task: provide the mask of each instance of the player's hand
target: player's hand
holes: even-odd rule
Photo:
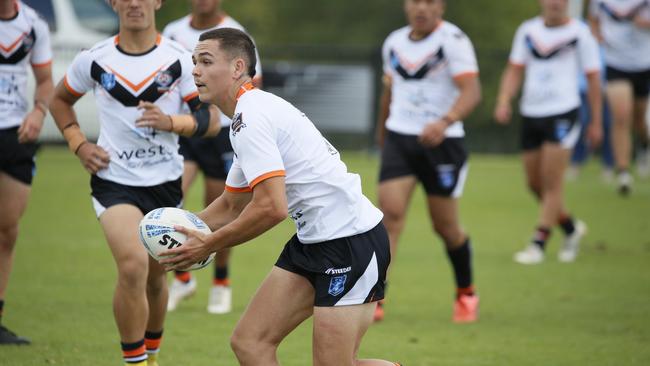
[[[495,108],[493,117],[498,124],[505,125],[510,123],[512,116],[512,109],[509,103],[498,103]]]
[[[43,123],[44,115],[42,111],[38,109],[36,109],[27,114],[27,115],[20,126],[17,132],[18,134],[18,139],[19,143],[25,143],[32,142],[36,141],[40,133]]]
[[[176,270],[184,270],[196,263],[201,261],[208,257],[213,251],[206,239],[207,235],[199,231],[180,226],[173,226],[176,231],[186,235],[187,239],[182,245],[176,248],[160,253],[161,260],[159,262],[167,271]]]
[[[422,145],[430,147],[434,147],[439,145],[445,138],[445,132],[448,127],[444,120],[442,120],[427,124],[424,128],[421,134],[419,135],[418,140]]]
[[[167,131],[172,131],[172,121],[170,116],[162,112],[159,107],[152,103],[148,102],[140,101],[138,109],[143,111],[142,115],[137,119],[135,123],[137,127],[150,127],[158,130]]]
[[[601,144],[603,137],[603,132],[602,125],[598,123],[594,123],[593,120],[589,125],[587,131],[587,139],[590,147],[593,148],[597,147]]]
[[[99,171],[107,168],[110,161],[110,156],[104,149],[93,143],[85,142],[78,148],[77,155],[85,169],[91,174],[95,174]]]

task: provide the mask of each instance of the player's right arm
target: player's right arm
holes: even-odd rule
[[[503,73],[500,84],[497,100],[494,111],[494,119],[500,124],[505,124],[509,123],[512,117],[512,111],[511,102],[518,92],[522,82],[527,58],[527,54],[525,44],[525,36],[524,25],[520,26],[515,35],[508,63]]]
[[[93,81],[90,76],[90,58],[87,50],[78,55],[70,66],[67,73],[55,88],[54,95],[50,104],[50,111],[57,126],[66,140],[70,149],[80,160],[85,169],[90,173],[94,174],[103,169],[107,168],[110,160],[109,154],[105,150],[93,143],[88,141],[80,128],[73,106],[83,95],[86,91],[92,89]]]

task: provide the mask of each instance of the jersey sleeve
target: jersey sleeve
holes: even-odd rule
[[[32,66],[37,67],[50,65],[52,61],[52,52],[51,45],[49,28],[46,22],[39,18],[34,23],[35,40],[30,59]]]
[[[91,70],[92,58],[89,50],[85,50],[78,54],[68,68],[63,80],[65,88],[72,94],[76,96],[81,96],[94,87],[94,81],[91,76]]]
[[[251,189],[264,180],[273,177],[286,175],[284,165],[277,143],[277,132],[266,116],[260,111],[249,109],[235,115],[231,127],[231,140],[234,151],[237,157],[238,164],[241,168],[246,181]]]
[[[451,34],[448,38],[444,48],[445,55],[448,59],[451,73],[454,79],[461,78],[465,76],[473,76],[478,74],[478,65],[475,53],[474,48],[468,36],[459,29],[451,30]]]
[[[183,52],[180,58],[181,65],[182,71],[181,77],[179,83],[179,90],[182,97],[185,102],[192,108],[191,101],[198,99],[198,91],[194,82],[192,74],[192,70],[194,66],[189,52]]]
[[[521,25],[517,30],[515,34],[511,50],[509,57],[509,63],[518,66],[525,66],[528,60],[528,54],[526,46],[526,34],[524,25]]]
[[[237,193],[249,192],[252,191],[251,187],[249,186],[243,171],[236,155],[233,159],[233,162],[227,176],[225,186],[225,190],[230,192]]]
[[[601,60],[598,43],[586,26],[584,26],[581,30],[580,38],[578,42],[578,50],[580,62],[583,70],[587,74],[601,71]]]

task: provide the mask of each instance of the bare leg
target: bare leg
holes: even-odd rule
[[[0,300],[4,299],[7,286],[12,268],[14,255],[14,250],[18,234],[18,227],[19,221],[25,211],[31,190],[30,186],[21,182],[6,174],[0,172]]]

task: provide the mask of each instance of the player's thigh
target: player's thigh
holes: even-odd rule
[[[15,227],[26,209],[31,190],[31,186],[18,180],[3,172],[0,172],[0,230],[11,228]]]
[[[559,187],[562,183],[564,178],[564,173],[568,165],[569,159],[570,161],[571,150],[557,143],[547,143],[542,144],[541,154],[542,152],[541,165],[542,183],[545,188]]]
[[[389,220],[401,220],[406,213],[412,194],[417,183],[417,179],[415,175],[408,175],[400,177],[393,178],[380,182],[378,188],[378,200],[380,208],[386,216],[385,218]]]
[[[148,255],[140,241],[138,234],[138,226],[143,216],[142,212],[136,206],[129,204],[117,204],[107,208],[99,218],[104,234],[119,270],[121,271],[130,272],[146,273],[148,262]]]
[[[274,266],[253,297],[233,332],[233,338],[253,342],[262,342],[266,344],[278,344],[294,329],[312,314],[314,301],[314,288],[305,277]]]
[[[330,307],[315,307],[313,322],[313,366],[353,366],[354,362],[363,336],[372,322],[376,303],[366,303],[358,305]]]
[[[199,171],[199,166],[195,161],[191,160],[185,160],[183,166],[182,185],[182,189],[185,196],[188,192],[190,187],[193,183],[197,176]]]
[[[633,86],[628,80],[622,79],[610,80],[606,87],[606,93],[610,108],[615,124],[628,121],[632,114],[633,108]]]
[[[648,103],[650,99],[646,96],[647,97],[639,97],[635,98],[634,103],[634,125],[636,130],[642,133],[646,134],[645,138],[650,137],[649,131],[648,124],[649,123],[647,114],[648,110]]]

